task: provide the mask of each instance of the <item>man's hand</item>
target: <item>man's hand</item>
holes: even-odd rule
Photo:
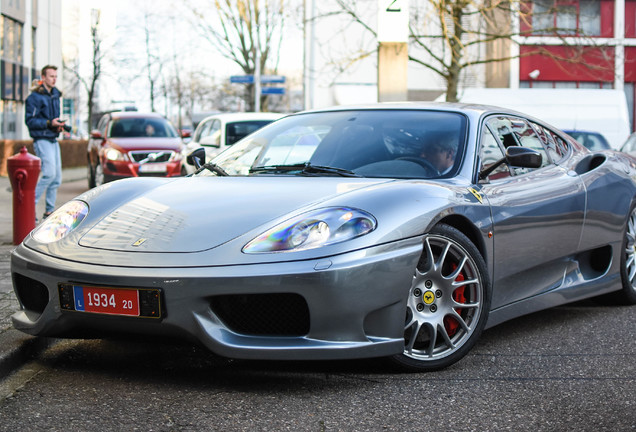
[[[51,120],[51,127],[57,130],[58,133],[61,132],[64,125],[65,121],[60,121],[60,119],[58,118],[54,118],[56,119]]]

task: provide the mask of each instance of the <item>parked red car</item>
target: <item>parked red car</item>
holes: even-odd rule
[[[183,141],[170,122],[160,115],[155,113],[123,112],[112,112],[104,115],[100,120],[97,128],[90,133],[87,151],[87,174],[89,187],[95,187],[110,181],[126,177],[151,176],[171,177],[181,175],[181,152]]]

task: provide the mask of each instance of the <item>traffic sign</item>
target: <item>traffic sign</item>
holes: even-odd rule
[[[230,82],[233,83],[237,83],[250,84],[254,83],[254,76],[252,75],[242,75],[238,76],[231,76],[230,78]]]
[[[233,83],[248,84],[252,84],[256,81],[254,75],[236,75],[230,77],[230,82]],[[281,75],[261,75],[260,80],[261,83],[286,83],[286,77]]]
[[[286,77],[281,75],[262,75],[261,78],[261,82],[264,83],[285,83],[286,79]]]
[[[261,90],[261,94],[270,94],[268,95],[278,94],[280,95],[285,94],[285,88],[281,87],[262,87]]]

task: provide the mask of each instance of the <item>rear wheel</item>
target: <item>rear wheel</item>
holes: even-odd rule
[[[408,298],[404,332],[405,347],[403,353],[392,357],[392,360],[400,366],[409,370],[421,371],[434,370],[446,367],[456,362],[466,355],[479,337],[486,323],[490,306],[490,284],[484,260],[478,250],[466,236],[458,230],[446,225],[438,225],[425,236],[423,254],[416,268]]]
[[[623,238],[623,245],[621,259],[621,269],[622,290],[617,295],[617,299],[623,303],[632,304],[636,304],[636,206],[632,206],[626,225]]]

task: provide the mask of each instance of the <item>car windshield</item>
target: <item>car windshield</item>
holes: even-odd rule
[[[124,118],[114,119],[111,123],[109,136],[113,138],[122,138],[129,137],[139,138],[143,137],[166,138],[174,138],[178,137],[177,133],[173,126],[166,120],[161,118],[151,118],[136,117],[132,118]]]
[[[416,110],[360,110],[311,113],[289,116],[259,130],[217,156],[212,162],[231,175],[337,175],[392,178],[446,178],[454,176],[458,170],[464,147],[467,120],[462,114],[451,112]],[[198,175],[213,175],[207,170]]]
[[[274,120],[254,120],[252,121],[240,121],[227,123],[226,128],[226,144],[231,145],[248,135],[252,133],[266,125],[272,122]]]

